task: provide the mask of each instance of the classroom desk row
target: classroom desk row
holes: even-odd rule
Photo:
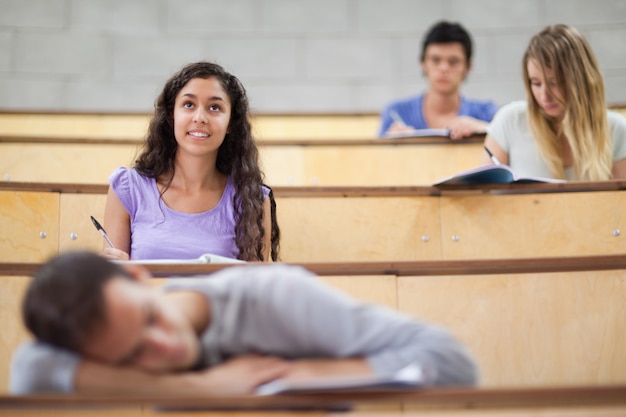
[[[363,417],[386,416],[475,417],[568,417],[623,417],[626,412],[626,386],[594,387],[583,386],[579,387],[555,387],[504,389],[428,389],[403,392],[346,392],[338,394],[314,394],[265,397],[251,396],[212,398],[151,398],[117,397],[113,398],[86,396],[48,397],[37,396],[21,397],[0,397],[0,415],[28,417],[79,415],[86,417],[96,416],[135,417],[145,416],[198,417],[267,417],[273,415],[288,417],[319,417],[332,416]]]
[[[288,262],[327,262],[526,258],[556,256],[626,254],[626,182],[614,182],[484,186],[469,186],[460,188],[410,187],[275,187],[279,227],[281,231],[281,260]],[[103,218],[107,185],[0,182],[0,261],[41,261],[60,251],[71,249],[101,250],[103,243],[88,217]]]
[[[387,306],[415,317],[443,325],[451,330],[473,353],[481,368],[481,387],[523,387],[626,384],[626,339],[624,335],[624,319],[626,312],[626,257],[619,255],[601,256],[492,260],[331,263],[304,263],[300,265],[319,275],[321,279],[336,288],[361,300]],[[3,330],[0,340],[0,392],[5,391],[8,378],[8,359],[18,343],[27,339],[19,314],[22,296],[34,270],[39,267],[40,263],[0,263],[0,325]],[[232,265],[216,264],[146,264],[155,276],[206,275]]]
[[[290,140],[259,141],[260,162],[266,177],[266,183],[272,186],[309,185],[340,186],[365,185],[429,185],[443,178],[480,165],[482,153],[482,136],[455,142],[445,138],[431,138],[384,140],[373,139],[355,140]],[[0,137],[0,179],[24,182],[83,183],[107,183],[108,176],[119,166],[132,166],[143,142],[134,140],[96,139]]]

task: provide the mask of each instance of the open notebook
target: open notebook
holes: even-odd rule
[[[412,364],[389,376],[372,376],[356,377],[338,376],[323,378],[318,378],[305,381],[288,381],[283,379],[279,379],[262,385],[257,388],[256,395],[269,395],[295,393],[301,394],[346,391],[368,391],[383,390],[414,389],[425,385],[427,379],[425,374],[419,366]]]
[[[449,129],[445,128],[440,129],[430,128],[424,129],[414,129],[410,131],[395,133],[390,133],[386,134],[381,138],[386,139],[412,138],[427,137],[449,137],[450,133]]]
[[[565,180],[539,177],[518,177],[509,166],[502,164],[491,165],[483,166],[466,171],[461,172],[457,174],[443,179],[435,183],[434,186],[457,185],[484,184],[530,183],[562,183],[566,182]]]
[[[115,261],[121,263],[129,263],[152,264],[191,264],[214,263],[243,263],[244,261],[213,254],[204,254],[199,257],[191,259],[161,259],[141,260]]]

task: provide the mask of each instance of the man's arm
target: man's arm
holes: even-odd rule
[[[478,371],[471,356],[464,346],[442,327],[415,319],[386,308],[360,303],[324,284],[300,268],[285,267],[272,270],[272,276],[260,296],[272,305],[271,321],[263,324],[264,331],[273,333],[271,338],[283,340],[285,349],[290,348],[291,354],[300,357],[306,356],[306,352],[313,352],[315,357],[337,358],[342,360],[363,358],[376,375],[389,375],[411,364],[421,367],[429,378],[428,383],[435,385],[472,385],[477,383]]]
[[[259,385],[286,376],[292,364],[278,358],[255,356],[241,356],[214,367],[195,372],[151,374],[130,368],[121,368],[104,365],[90,361],[82,361],[78,367],[75,382],[75,392],[79,394],[102,394],[126,396],[130,395],[169,396],[219,396],[252,394]]]
[[[82,359],[71,353],[38,343],[29,343],[21,346],[13,357],[10,382],[10,394],[22,395],[46,393],[68,393],[89,394],[171,396],[181,395],[194,396],[229,395],[251,394],[258,385],[285,376],[291,368],[291,364],[277,358],[253,356],[242,356],[226,362],[221,365],[199,372],[151,374],[129,368],[114,367]]]

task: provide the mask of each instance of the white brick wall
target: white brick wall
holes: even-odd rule
[[[187,62],[210,59],[221,64],[241,78],[249,92],[253,109],[259,112],[375,112],[392,99],[419,93],[425,86],[418,63],[422,35],[436,21],[442,19],[459,21],[469,29],[474,39],[474,68],[464,86],[464,93],[469,96],[495,99],[500,105],[524,97],[520,64],[523,52],[531,36],[546,25],[560,22],[574,24],[588,36],[605,75],[608,101],[626,103],[626,0],[195,0],[0,0],[0,110],[150,111],[164,81]]]

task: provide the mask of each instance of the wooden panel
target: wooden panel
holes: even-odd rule
[[[626,407],[622,406],[615,407],[600,405],[595,406],[579,407],[512,407],[509,409],[488,409],[466,410],[440,410],[429,412],[412,411],[409,406],[403,414],[404,416],[445,417],[540,417],[623,417],[626,413]]]
[[[319,277],[319,279],[357,299],[367,302],[384,305],[393,309],[397,309],[397,298],[396,277],[392,275],[383,275],[379,276],[325,276]]]
[[[260,165],[265,175],[265,183],[271,186],[285,185],[289,186],[296,185],[308,185],[310,180],[306,174],[304,160],[304,155],[308,148],[295,146],[260,146],[259,151]]]
[[[165,414],[161,411],[151,410],[143,410],[141,406],[125,406],[121,405],[119,406],[103,407],[94,409],[93,407],[74,407],[68,406],[66,411],[62,409],[56,410],[22,410],[18,411],[14,410],[0,410],[0,416],[25,417],[139,417],[148,415],[166,415],[169,417],[178,417],[186,415],[184,413],[169,413]],[[201,413],[189,412],[186,416],[190,417],[202,417],[206,415]]]
[[[137,145],[68,144],[27,144],[1,143],[0,148],[0,174],[4,179],[13,181],[36,182],[97,183],[108,183],[108,177],[116,167],[133,165],[136,155]]]
[[[146,114],[141,115],[85,114],[11,114],[5,113],[0,115],[0,135],[13,136],[65,137],[82,138],[143,138],[146,133],[150,116]]]
[[[516,195],[466,195],[441,197],[442,253],[444,259],[501,258],[614,254],[626,253],[626,192],[593,192]],[[453,241],[453,236],[458,236],[458,241]]]
[[[399,310],[444,325],[465,342],[477,359],[481,370],[483,386],[599,385],[626,383],[626,271],[583,272],[494,276],[399,277],[397,281]]]
[[[321,197],[317,198],[277,198],[277,213],[281,236],[281,259],[286,262],[330,262],[337,261],[348,262],[355,261],[440,259],[440,250],[438,212],[438,199],[427,197],[381,197],[377,198],[359,197]],[[422,236],[429,236],[427,241],[422,240]]]
[[[59,195],[55,193],[0,191],[0,262],[22,262],[26,261],[37,262],[43,261],[50,256],[57,253],[58,243]],[[41,237],[43,232],[45,238]]]
[[[494,408],[484,408],[460,410],[430,410],[426,411],[407,405],[401,415],[405,417],[413,416],[428,417],[592,417],[622,417],[626,415],[626,406],[619,406],[615,407],[600,404],[595,406],[575,407],[564,407],[560,406],[552,407],[526,407],[520,406],[507,409]]]
[[[99,252],[103,249],[103,237],[98,233],[89,217],[93,216],[102,223],[104,218],[104,211],[106,200],[106,195],[84,194],[60,194],[59,251],[70,250],[87,249]]]
[[[479,165],[483,151],[481,143],[469,143],[465,144],[424,144],[336,146],[267,146],[259,148],[268,183],[275,186],[284,185],[350,186],[354,185],[375,186],[429,185],[443,178]]]
[[[259,139],[284,139],[288,140],[297,139],[355,139],[374,138],[378,135],[379,123],[378,115],[365,114],[363,115],[261,115],[252,116],[251,121],[255,136]]]
[[[53,137],[138,139],[145,137],[151,116],[150,114],[23,114],[5,114],[0,114],[0,135],[11,136],[28,136]],[[379,119],[377,114],[317,115],[252,115],[251,120],[255,136],[264,139],[291,139],[338,138],[345,139],[356,138],[360,139],[377,137],[379,125]]]
[[[431,184],[442,178],[478,166],[482,151],[482,145],[478,143],[456,144],[415,144],[387,145],[381,142],[367,145],[331,145],[327,146],[259,145],[261,165],[266,175],[266,182],[273,186],[308,185],[362,185],[366,186]],[[90,143],[86,139],[84,143],[0,143],[0,179],[25,182],[105,183],[113,170],[119,166],[132,166],[142,145],[131,144],[112,144]]]
[[[22,323],[21,312],[21,305],[27,286],[30,281],[30,277],[12,276],[0,276],[0,386],[0,393],[8,393],[8,386],[10,371],[10,360],[15,349],[20,343],[29,339],[29,335]]]

